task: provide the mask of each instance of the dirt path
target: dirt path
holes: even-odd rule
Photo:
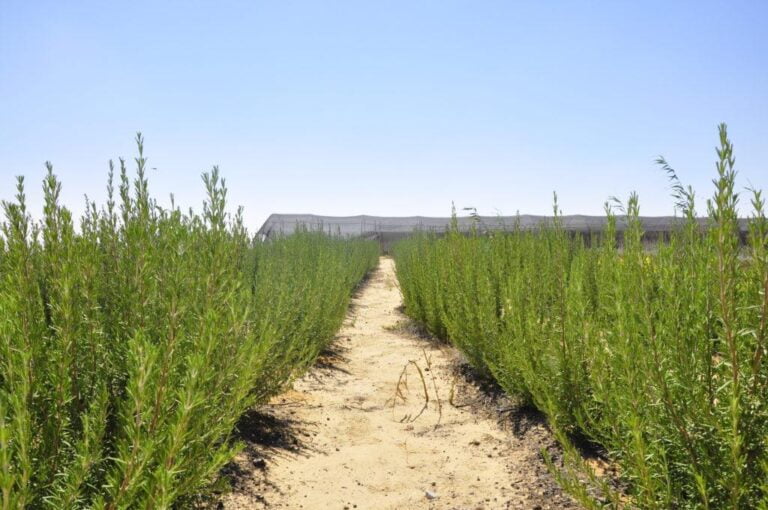
[[[241,427],[245,439],[252,441],[231,467],[234,491],[225,498],[224,508],[329,509],[430,509],[575,508],[554,484],[540,457],[539,450],[552,444],[543,425],[531,423],[524,433],[515,434],[500,426],[498,417],[471,405],[457,407],[448,402],[453,387],[454,403],[477,400],[477,390],[456,374],[456,353],[451,347],[436,345],[402,330],[405,317],[398,311],[401,301],[391,258],[382,258],[379,267],[353,301],[349,319],[338,335],[333,355],[327,356],[290,390],[245,420]],[[392,408],[399,377],[407,365],[407,385],[399,384],[402,396]],[[425,409],[423,380],[427,387],[430,400]],[[422,370],[422,380],[414,363]]]

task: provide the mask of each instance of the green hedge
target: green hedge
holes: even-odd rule
[[[225,213],[226,189],[217,169],[203,176],[208,195],[203,215],[159,208],[148,192],[142,143],[139,136],[138,173],[132,184],[121,159],[116,190],[110,168],[108,202],[100,209],[92,202],[76,227],[70,212],[59,204],[60,185],[50,167],[44,182],[45,204],[43,221],[33,222],[25,206],[23,179],[19,178],[17,200],[2,203],[5,216],[0,237],[0,504],[2,508],[165,508],[186,503],[211,484],[239,447],[231,438],[236,420],[250,407],[270,397],[307,366],[330,340],[342,321],[352,290],[377,260],[377,246],[371,242],[345,242],[309,232],[264,244],[250,242],[238,213],[234,218]]]
[[[394,252],[407,313],[459,347],[477,369],[496,378],[504,389],[543,410],[565,451],[565,464],[553,469],[562,484],[587,507],[694,508],[765,508],[768,503],[768,366],[765,361],[768,338],[768,229],[761,192],[750,190],[753,211],[747,246],[740,245],[732,148],[722,125],[714,196],[708,203],[709,229],[700,229],[695,220],[693,193],[673,182],[684,220],[680,229],[651,249],[643,246],[637,196],[633,194],[618,218],[607,205],[609,229],[603,236],[585,239],[568,235],[559,225],[557,204],[552,226],[535,232],[464,236],[454,231],[442,238],[418,237],[401,243]],[[597,446],[617,469],[613,480],[602,479],[577,451],[575,444],[586,442]],[[616,221],[629,222],[622,247],[616,241]]]

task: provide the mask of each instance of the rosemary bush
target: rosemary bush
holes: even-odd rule
[[[495,377],[504,389],[543,410],[565,451],[563,466],[552,467],[562,485],[588,508],[768,508],[768,365],[765,358],[768,335],[768,226],[761,191],[749,190],[752,209],[746,246],[740,241],[733,150],[722,124],[714,195],[707,203],[709,226],[702,229],[696,219],[694,193],[674,182],[681,213],[679,229],[650,249],[643,245],[637,195],[630,196],[619,217],[607,205],[608,229],[600,238],[574,238],[562,230],[556,203],[553,224],[536,232],[516,230],[506,234],[463,236],[454,231],[441,238],[416,237],[395,247],[397,269],[407,312],[436,334],[456,344],[475,367]],[[615,477],[603,477],[580,454],[576,446],[585,442],[595,444],[615,468]],[[622,244],[617,243],[616,226],[619,221],[627,222]]]
[[[162,208],[149,196],[143,142],[139,134],[136,179],[130,183],[124,160],[120,160],[115,190],[113,166],[110,162],[107,204],[100,208],[90,201],[79,225],[58,201],[61,187],[50,164],[44,181],[45,203],[42,222],[33,221],[26,206],[23,178],[18,179],[16,201],[2,203],[5,216],[0,237],[0,504],[3,510],[22,508],[165,508],[186,503],[211,484],[239,447],[231,437],[237,418],[251,406],[266,400],[309,364],[332,337],[342,320],[352,290],[376,261],[377,248],[373,243],[343,241],[308,232],[265,244],[250,242],[238,212],[233,218],[225,212],[226,188],[217,168],[202,176],[208,194],[202,214]]]

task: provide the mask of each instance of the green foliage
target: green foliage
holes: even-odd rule
[[[100,209],[90,201],[77,229],[70,212],[59,203],[60,186],[49,163],[44,185],[45,201],[43,221],[34,223],[26,207],[23,178],[18,179],[16,201],[2,203],[5,216],[0,237],[0,508],[163,508],[183,504],[210,484],[239,447],[231,437],[237,418],[252,405],[264,402],[311,363],[340,326],[352,290],[377,260],[377,248],[373,243],[344,241],[308,232],[267,243],[250,242],[239,215],[226,214],[226,188],[217,168],[202,176],[208,195],[202,215],[160,208],[148,193],[143,141],[139,135],[136,179],[131,185],[124,161],[120,160],[117,191],[113,184],[114,168],[110,163],[107,203]]]
[[[680,186],[672,169],[661,160],[672,177],[678,206],[684,214],[671,238],[651,247],[644,245],[637,196],[632,194],[618,217],[607,204],[608,230],[599,238],[572,237],[560,227],[557,205],[552,225],[535,232],[521,230],[484,237],[453,232],[442,238],[416,237],[395,247],[397,270],[408,314],[422,322],[434,333],[455,343],[478,369],[494,376],[507,391],[543,410],[565,453],[564,465],[554,469],[563,486],[588,507],[689,508],[768,508],[768,367],[765,360],[768,325],[768,229],[762,193],[751,189],[753,209],[746,246],[740,241],[733,150],[724,125],[720,129],[715,193],[708,205],[709,227],[703,229],[696,220],[693,191]],[[579,454],[575,444],[585,440],[599,446],[617,469],[618,480],[603,480]],[[627,222],[622,244],[618,245],[616,223]]]

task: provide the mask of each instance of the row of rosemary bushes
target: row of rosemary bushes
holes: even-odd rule
[[[160,208],[148,193],[142,142],[140,136],[137,176],[131,184],[122,160],[115,190],[110,169],[107,202],[102,209],[91,203],[76,226],[70,212],[59,204],[60,185],[49,166],[44,183],[45,206],[42,222],[33,222],[26,207],[23,179],[18,180],[16,201],[2,203],[5,216],[0,237],[0,507],[4,510],[24,508],[161,508],[191,504],[195,496],[208,488],[239,447],[233,437],[237,419],[250,407],[270,397],[315,359],[341,324],[353,288],[376,262],[379,247],[371,243],[344,241],[309,232],[266,243],[250,242],[239,213],[232,217],[225,212],[226,187],[216,168],[203,176],[207,194],[203,215]]]
[[[633,194],[619,216],[607,206],[608,230],[599,238],[574,237],[563,231],[556,206],[553,224],[536,232],[521,231],[485,236],[450,232],[444,238],[415,237],[395,247],[397,271],[408,315],[424,323],[431,332],[454,343],[477,369],[493,377],[508,392],[541,409],[565,451],[563,464],[552,468],[562,485],[588,508],[768,508],[768,268],[768,224],[760,191],[749,190],[752,211],[746,247],[740,242],[732,147],[721,125],[714,197],[707,202],[709,225],[703,229],[695,218],[693,191],[674,184],[682,213],[680,228],[651,249],[643,246],[637,196]],[[585,460],[584,444],[604,454],[603,461]],[[621,244],[616,241],[619,221],[627,227]],[[600,476],[607,464],[609,476]]]

